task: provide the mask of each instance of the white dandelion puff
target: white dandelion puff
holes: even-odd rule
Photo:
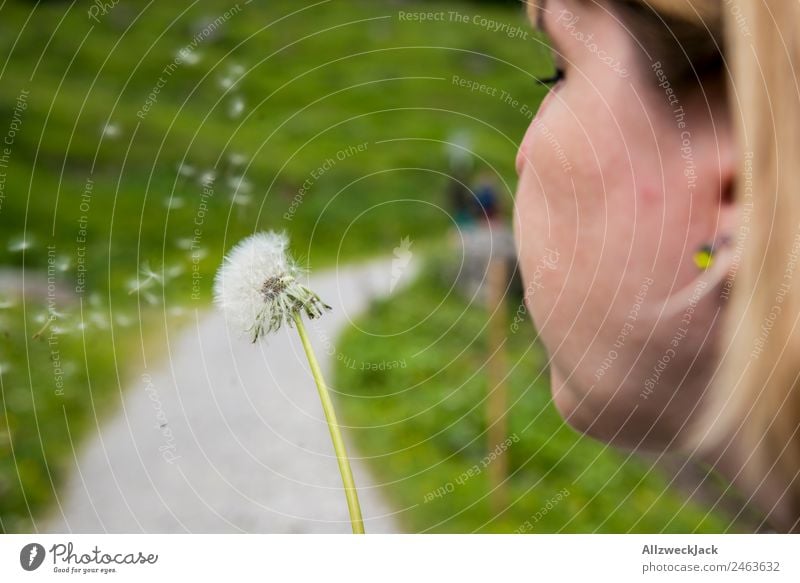
[[[320,318],[331,307],[324,303],[316,293],[298,281],[302,271],[288,253],[289,240],[285,233],[261,232],[250,236],[237,244],[225,258],[215,277],[213,291],[215,304],[224,312],[228,324],[241,333],[247,334],[253,343],[267,334],[277,331],[284,325],[295,327],[299,335],[317,386],[322,406],[332,439],[345,492],[353,533],[364,534],[364,527],[355,483],[340,428],[336,418],[333,402],[323,377],[302,318],[303,314],[310,319]]]
[[[284,325],[293,326],[294,314],[303,314],[312,319],[320,317],[330,307],[321,300],[317,294],[297,280],[302,271],[288,254],[288,237],[285,233],[263,232],[248,237],[234,247],[224,261],[216,275],[214,283],[214,301],[224,312],[230,325],[235,329],[248,334],[253,343],[267,334],[277,331]]]

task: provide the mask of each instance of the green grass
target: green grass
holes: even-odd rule
[[[389,252],[407,235],[421,248],[434,243],[451,222],[443,206],[447,156],[441,141],[461,130],[471,131],[475,152],[513,187],[514,149],[530,120],[496,97],[458,87],[451,82],[454,73],[499,88],[533,109],[544,93],[527,75],[551,73],[542,48],[532,39],[514,39],[473,24],[400,22],[397,11],[457,11],[524,26],[522,10],[458,2],[407,2],[337,1],[318,4],[281,0],[245,4],[197,48],[199,62],[174,69],[143,119],[137,115],[179,49],[188,45],[202,28],[236,4],[232,1],[119,3],[95,23],[87,15],[88,4],[6,2],[0,10],[0,140],[5,139],[23,90],[28,95],[0,179],[0,265],[45,273],[50,245],[63,269],[53,276],[60,290],[74,290],[85,267],[85,291],[56,303],[64,330],[57,336],[61,360],[68,365],[62,395],[55,392],[51,347],[30,337],[48,308],[43,290],[28,295],[24,305],[0,296],[0,385],[4,401],[0,424],[0,531],[19,532],[33,529],[33,519],[48,511],[72,461],[73,449],[107,412],[117,407],[134,369],[166,342],[165,321],[174,322],[176,312],[207,307],[213,274],[225,250],[247,233],[266,228],[290,229],[296,251],[313,268]],[[347,146],[366,143],[366,150],[338,162],[313,183],[290,221],[284,218],[299,190],[315,169]],[[188,248],[203,204],[199,175],[213,169],[217,176],[194,251]],[[252,186],[249,206],[232,204],[233,184],[243,174]],[[141,293],[130,293],[145,268],[170,274],[163,285],[152,280]],[[239,65],[245,69],[240,81],[227,91],[219,83]],[[234,97],[245,100],[243,115],[232,119],[227,112]],[[12,248],[22,236],[31,244],[24,252]],[[230,155],[243,154],[246,163],[236,166]],[[91,179],[91,198],[80,198]],[[119,131],[103,136],[107,123]],[[80,331],[82,300],[85,332]],[[191,166],[194,176],[180,174]]]
[[[357,447],[400,512],[399,517],[409,532],[608,532],[690,532],[713,533],[738,530],[730,517],[687,502],[684,494],[668,486],[668,478],[646,462],[576,433],[563,422],[551,403],[545,355],[530,324],[525,322],[515,334],[509,330],[506,346],[509,364],[509,434],[513,439],[506,451],[509,457],[508,508],[497,514],[490,509],[485,409],[487,344],[485,309],[459,298],[442,279],[429,274],[391,300],[377,303],[340,339],[335,387],[344,422]],[[509,327],[519,304],[507,306]],[[380,370],[382,362],[401,364]]]

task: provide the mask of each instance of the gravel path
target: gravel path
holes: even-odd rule
[[[47,532],[171,533],[190,532],[344,533],[351,531],[341,482],[318,396],[295,330],[286,330],[255,346],[230,334],[220,313],[197,312],[194,325],[177,336],[158,369],[137,371],[119,410],[80,451],[53,518],[44,525]],[[358,265],[313,277],[311,285],[335,310],[309,328],[327,378],[330,382],[335,340],[342,329],[374,298],[388,294],[393,286],[392,259]],[[392,511],[358,458],[352,466],[360,493],[367,533],[385,533],[399,531]],[[408,264],[400,284],[411,279],[414,270]],[[348,449],[351,457],[358,457],[351,443]]]

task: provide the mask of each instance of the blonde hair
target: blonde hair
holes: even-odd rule
[[[798,530],[794,517],[800,515],[800,391],[800,281],[793,281],[800,261],[800,126],[796,116],[800,115],[800,44],[795,33],[800,20],[799,2],[759,2],[748,0],[616,0],[611,4],[648,11],[664,19],[660,36],[670,35],[682,52],[673,51],[672,60],[689,62],[704,55],[693,54],[693,47],[681,46],[678,28],[702,32],[720,46],[729,75],[728,98],[741,162],[733,194],[743,213],[738,232],[733,234],[731,270],[723,287],[729,291],[720,346],[722,358],[718,374],[704,396],[702,410],[683,445],[715,452],[732,444],[745,465],[739,478],[758,490],[767,476],[780,486],[770,492],[776,503],[781,499],[793,518],[778,520],[780,530]]]

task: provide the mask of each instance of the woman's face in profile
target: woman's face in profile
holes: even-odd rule
[[[715,348],[716,324],[719,318],[718,294],[706,294],[693,254],[724,231],[731,218],[721,211],[720,192],[730,160],[727,151],[727,126],[714,116],[713,95],[693,95],[667,91],[673,84],[616,16],[613,4],[560,0],[548,0],[542,8],[529,10],[552,42],[555,64],[565,75],[546,98],[523,139],[516,165],[520,176],[516,203],[515,228],[527,305],[550,357],[553,396],[557,408],[572,425],[599,438],[632,447],[641,445],[662,448],[679,445],[675,439],[695,409],[718,361]]]

